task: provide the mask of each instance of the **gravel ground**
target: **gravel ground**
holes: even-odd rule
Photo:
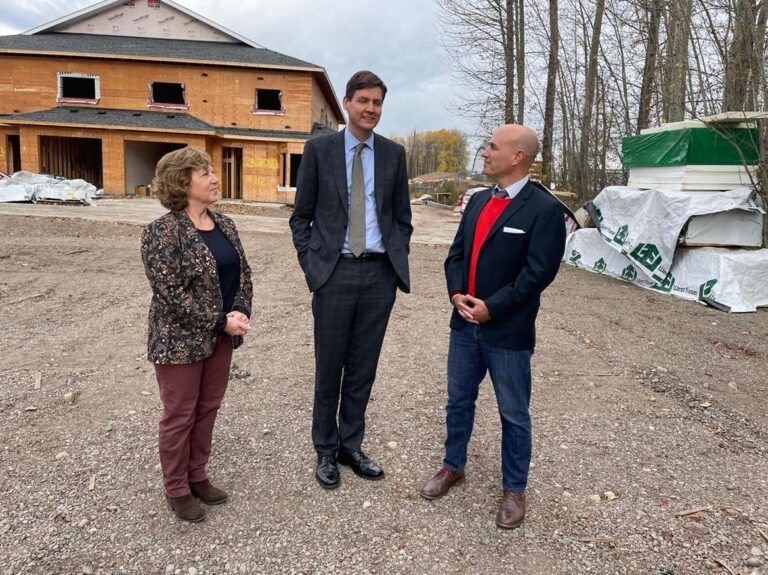
[[[163,503],[155,430],[161,407],[151,366],[145,359],[146,313],[150,295],[138,253],[141,225],[162,212],[152,201],[103,200],[98,208],[0,205],[0,309],[4,318],[0,350],[0,574],[137,573],[141,574],[360,573],[691,574],[768,573],[768,487],[766,389],[768,382],[768,323],[765,309],[755,314],[729,315],[565,266],[543,299],[533,371],[534,458],[528,493],[529,513],[524,527],[508,533],[493,526],[499,491],[500,429],[491,386],[482,386],[467,472],[468,481],[437,502],[423,501],[416,492],[441,462],[449,304],[443,288],[442,262],[456,223],[449,214],[415,207],[417,241],[412,250],[413,294],[397,297],[369,410],[366,450],[386,468],[386,480],[366,483],[343,467],[341,489],[323,492],[313,480],[314,457],[310,440],[313,353],[310,299],[295,259],[284,214],[235,215],[253,270],[256,291],[252,334],[235,356],[232,378],[217,424],[210,476],[230,492],[229,504],[208,508],[206,521],[195,526],[176,521]]]

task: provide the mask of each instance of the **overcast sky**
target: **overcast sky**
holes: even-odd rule
[[[378,132],[385,135],[444,128],[458,128],[473,135],[474,124],[455,114],[455,95],[445,53],[440,44],[436,22],[436,8],[432,0],[174,0],[179,4],[267,48],[325,67],[339,97],[343,96],[344,86],[349,76],[358,69],[371,69],[382,77],[389,89]],[[94,0],[0,0],[0,35],[20,33],[94,4]]]

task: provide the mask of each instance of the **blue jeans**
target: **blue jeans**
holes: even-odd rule
[[[480,383],[489,371],[495,392],[502,426],[502,487],[511,491],[522,491],[526,488],[531,456],[532,435],[529,408],[531,389],[530,361],[533,352],[529,350],[511,350],[490,345],[482,339],[480,327],[467,323],[461,329],[451,329],[448,362],[448,397],[446,422],[447,430],[444,465],[454,471],[465,468],[467,458],[467,448],[473,428],[475,409]]]

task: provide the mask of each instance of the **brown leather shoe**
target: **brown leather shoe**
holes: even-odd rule
[[[508,529],[513,529],[519,527],[524,521],[526,509],[525,506],[525,492],[516,492],[504,490],[503,495],[496,518],[496,525],[501,528]]]
[[[169,507],[179,519],[187,522],[196,523],[204,520],[205,514],[202,508],[195,498],[190,494],[177,497],[172,497],[166,494],[166,500]]]
[[[465,478],[465,474],[464,470],[453,471],[446,467],[439,469],[419,492],[422,497],[429,500],[433,500],[444,496],[450,489],[454,485],[462,483]]]
[[[228,498],[228,494],[222,490],[213,486],[208,479],[198,482],[189,482],[189,484],[192,495],[198,498],[204,503],[208,505],[217,505],[226,502]]]

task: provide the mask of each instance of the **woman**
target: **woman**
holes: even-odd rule
[[[149,224],[142,234],[141,254],[153,294],[149,312],[148,358],[154,365],[164,410],[159,423],[159,450],[167,502],[178,518],[190,522],[202,522],[205,513],[196,498],[209,505],[224,503],[228,494],[210,484],[205,469],[210,453],[214,422],[227,386],[232,350],[240,346],[249,329],[252,294],[250,270],[234,224],[230,218],[207,208],[218,199],[218,179],[212,171],[210,155],[198,149],[187,147],[165,154],[158,163],[152,189],[168,213]]]

